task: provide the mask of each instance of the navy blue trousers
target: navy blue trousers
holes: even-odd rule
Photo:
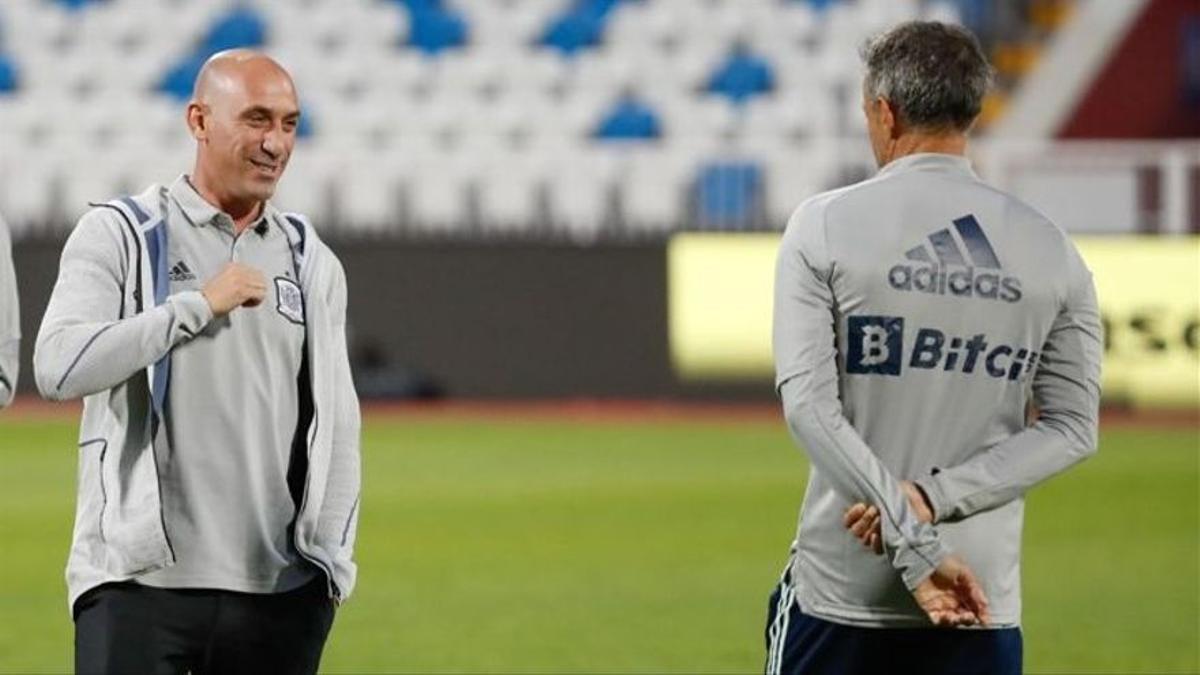
[[[841,625],[804,614],[795,602],[789,603],[786,630],[776,618],[781,590],[777,587],[769,603],[766,637],[768,654],[766,672],[793,675],[919,674],[926,675],[1020,675],[1022,671],[1022,636],[1019,628],[977,630],[938,628],[883,629]]]

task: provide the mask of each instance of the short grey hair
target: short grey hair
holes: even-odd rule
[[[881,97],[890,103],[902,122],[917,128],[938,131],[968,129],[980,112],[983,99],[992,83],[993,73],[980,44],[973,34],[959,26],[931,21],[911,21],[899,25],[867,41],[860,50],[865,67],[864,94],[870,100]]]

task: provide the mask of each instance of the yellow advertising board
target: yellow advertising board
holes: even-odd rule
[[[1103,388],[1106,401],[1141,407],[1200,407],[1200,237],[1111,236],[1074,238],[1094,275],[1106,334]],[[772,375],[770,337],[774,264],[779,234],[683,234],[675,237],[668,246],[668,294],[670,348],[674,369],[681,378],[691,380],[766,379]]]

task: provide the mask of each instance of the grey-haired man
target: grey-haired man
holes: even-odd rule
[[[790,432],[810,455],[812,467],[790,563],[770,603],[767,671],[773,673],[1021,673],[1020,546],[1025,491],[1096,451],[1101,331],[1091,275],[1065,233],[1034,209],[980,181],[964,156],[967,137],[990,82],[991,70],[975,38],[960,28],[931,21],[900,24],[865,46],[864,110],[880,173],[867,181],[807,199],[793,214],[783,238],[777,264],[773,337],[778,387]],[[1031,401],[1042,413],[1027,427],[1025,414]]]

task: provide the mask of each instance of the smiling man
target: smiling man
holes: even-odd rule
[[[81,673],[315,673],[338,604],[351,593],[357,572],[352,557],[359,493],[359,410],[349,371],[344,332],[346,289],[343,267],[301,216],[281,213],[268,203],[293,151],[300,113],[292,79],[277,63],[257,52],[236,50],[214,55],[199,73],[186,121],[198,146],[194,170],[167,187],[152,186],[141,194],[98,205],[81,219],[64,248],[58,278],[36,343],[35,374],[42,395],[57,400],[83,397],[76,519],[67,573],[69,600],[76,627],[76,670]]]

